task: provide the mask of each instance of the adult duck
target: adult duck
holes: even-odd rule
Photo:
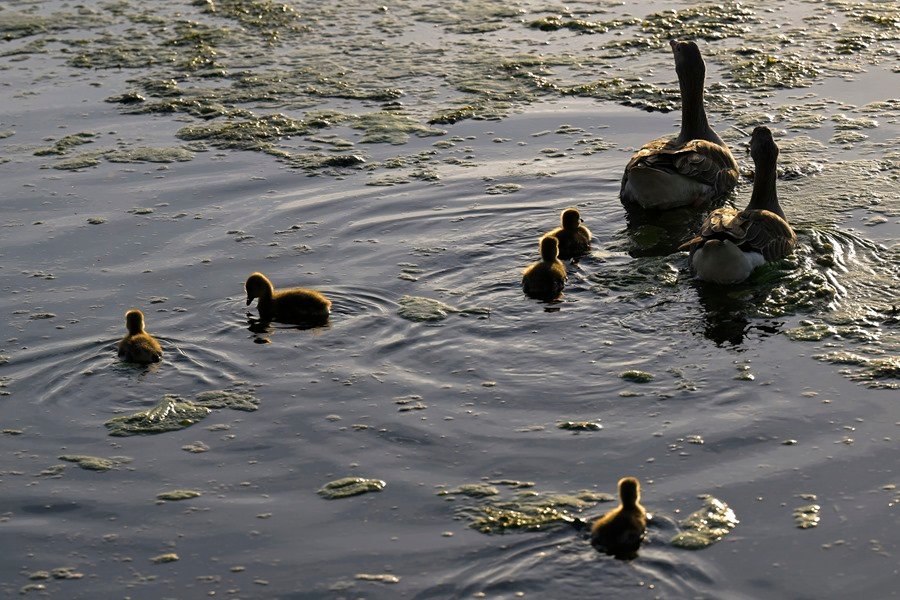
[[[737,163],[728,148],[708,123],[704,105],[705,65],[696,42],[670,41],[679,82],[682,105],[681,131],[677,137],[656,139],[643,146],[627,164],[621,185],[620,198],[626,209],[662,210],[688,206],[698,207],[722,197],[736,185],[738,177]]]
[[[681,246],[680,250],[690,250],[690,266],[698,279],[721,284],[739,283],[747,278],[755,268],[765,263],[777,260],[791,253],[796,245],[797,237],[787,220],[778,200],[776,189],[776,166],[779,150],[768,127],[755,127],[751,137],[750,152],[755,165],[754,183],[751,199],[747,207],[740,211],[730,208],[721,208],[710,213],[701,228],[699,235]]]

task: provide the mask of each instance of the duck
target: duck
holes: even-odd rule
[[[589,229],[582,224],[583,220],[578,210],[574,208],[567,208],[561,214],[561,226],[546,234],[554,237],[558,240],[559,254],[559,259],[566,260],[576,258],[587,253],[590,249],[592,235]]]
[[[709,124],[704,107],[705,64],[695,41],[673,41],[669,43],[673,52],[681,95],[682,115],[680,134],[674,138],[663,137],[649,142],[633,155],[626,167],[621,183],[620,200],[627,209],[664,210],[681,207],[699,207],[721,198],[736,186],[738,179],[738,166],[730,150]]]
[[[541,238],[539,243],[541,260],[526,268],[523,273],[522,284],[525,294],[538,299],[551,300],[556,299],[561,293],[566,282],[567,276],[564,264],[559,259],[559,243],[556,237],[546,235]]]
[[[645,509],[640,503],[640,484],[637,478],[631,477],[624,477],[618,481],[618,491],[620,499],[620,506],[608,512],[594,522],[591,528],[591,544],[598,549],[617,558],[628,559],[635,558],[646,531],[647,517]]]
[[[303,324],[313,321],[323,321],[329,318],[332,302],[318,291],[302,288],[294,288],[276,291],[272,282],[263,274],[258,271],[250,275],[245,283],[245,289],[247,293],[247,307],[258,297],[257,306],[261,320],[267,322],[275,320],[282,323]]]
[[[163,351],[159,342],[144,330],[144,315],[139,309],[131,309],[125,313],[126,328],[128,333],[118,344],[118,357],[127,362],[143,364],[149,364],[161,362]]]
[[[779,260],[793,251],[797,242],[796,234],[788,222],[778,200],[776,189],[776,167],[779,150],[770,130],[764,126],[758,126],[751,132],[750,153],[755,165],[753,189],[750,201],[746,208],[740,211],[725,206],[710,213],[702,225],[698,236],[681,245],[679,249],[690,251],[689,264],[697,279],[718,284],[735,284],[746,280],[757,267],[769,262]]]

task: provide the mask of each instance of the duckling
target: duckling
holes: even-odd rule
[[[608,512],[596,521],[591,528],[591,544],[597,548],[618,558],[628,559],[635,558],[645,533],[647,520],[646,511],[640,503],[640,483],[635,477],[626,477],[619,480],[618,489],[621,502],[620,506]]]
[[[524,292],[531,297],[547,300],[552,300],[558,297],[562,291],[567,277],[565,267],[558,257],[559,253],[559,243],[556,237],[545,235],[540,239],[540,246],[541,260],[524,269],[522,283]]]
[[[128,333],[118,344],[118,356],[127,362],[146,364],[161,362],[163,352],[160,343],[144,330],[144,315],[139,309],[133,309],[126,312],[125,316],[126,328]]]
[[[301,288],[292,288],[276,292],[271,281],[261,273],[257,272],[250,275],[245,284],[247,295],[247,306],[251,304],[254,299],[258,298],[258,308],[261,320],[268,322],[273,320],[285,323],[301,324],[313,321],[324,321],[328,319],[332,303],[322,294],[313,290]]]
[[[559,247],[559,259],[568,260],[586,254],[590,249],[590,244],[592,236],[588,228],[582,225],[583,221],[578,210],[574,208],[568,208],[561,213],[561,226],[546,234],[557,238]]]
[[[710,201],[719,199],[735,187],[738,179],[737,164],[729,149],[708,123],[703,100],[705,72],[705,65],[696,42],[670,41],[673,52],[682,100],[682,117],[680,134],[675,138],[659,138],[648,143],[632,157],[626,167],[621,183],[620,198],[626,209],[640,208],[662,210],[685,206],[698,207]]]
[[[702,226],[699,235],[678,248],[690,251],[689,263],[697,279],[722,284],[733,284],[742,282],[760,265],[777,260],[791,253],[797,242],[796,234],[787,221],[778,201],[776,189],[776,167],[779,150],[768,127],[755,127],[751,137],[750,152],[755,164],[754,184],[751,199],[746,209],[740,211],[730,208],[720,208],[709,214]]]

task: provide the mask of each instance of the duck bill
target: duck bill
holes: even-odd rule
[[[248,306],[252,303],[253,299],[252,297],[248,296],[246,301],[246,305]]]

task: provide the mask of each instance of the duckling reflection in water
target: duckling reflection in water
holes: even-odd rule
[[[540,239],[541,260],[528,267],[523,273],[522,285],[525,293],[530,296],[538,299],[549,300],[555,299],[561,294],[567,278],[565,267],[558,257],[559,251],[557,238],[547,235]]]
[[[159,343],[149,334],[144,329],[144,314],[139,310],[133,309],[126,312],[125,320],[128,333],[118,344],[118,356],[125,361],[142,364],[156,363],[161,361],[163,352]]]
[[[570,208],[563,211],[561,215],[561,226],[551,231],[547,235],[555,237],[558,241],[559,251],[558,259],[567,260],[581,256],[589,252],[592,235],[588,228],[583,225],[583,220],[578,210],[574,208]]]
[[[636,558],[638,550],[645,534],[647,520],[646,511],[640,503],[640,485],[637,479],[632,477],[624,477],[618,483],[618,487],[621,503],[619,507],[608,512],[594,523],[591,529],[591,544],[599,550],[623,560]]]
[[[245,284],[245,289],[247,293],[247,306],[251,304],[253,300],[258,298],[258,311],[262,322],[276,321],[291,324],[306,324],[325,323],[329,317],[331,306],[331,301],[317,291],[301,288],[294,288],[276,291],[271,281],[261,273],[257,272],[250,275]]]

